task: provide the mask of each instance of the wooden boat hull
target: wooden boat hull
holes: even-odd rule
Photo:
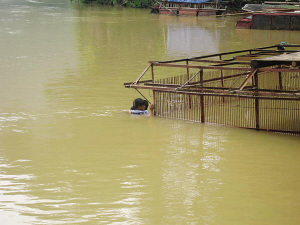
[[[178,13],[178,9],[168,9],[162,8],[158,10],[159,14],[166,15],[177,15]]]
[[[254,13],[251,18],[247,17],[237,21],[236,28],[249,29],[253,29],[274,30],[300,30],[300,14],[298,13]]]

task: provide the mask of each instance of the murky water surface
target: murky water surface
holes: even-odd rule
[[[135,117],[123,112],[139,94],[123,87],[123,83],[136,79],[146,66],[148,60],[165,60],[275,44],[285,41],[299,44],[300,32],[251,30],[234,30],[236,18],[194,17],[183,17],[150,15],[149,10],[114,7],[80,6],[67,0],[0,0],[0,100],[0,224],[149,224],[264,225],[299,224],[299,172],[300,138],[295,136],[186,122],[161,118]],[[152,93],[143,92],[150,98]]]

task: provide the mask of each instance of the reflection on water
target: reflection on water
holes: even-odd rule
[[[165,202],[168,213],[167,221],[171,223],[176,223],[180,221],[184,224],[192,218],[191,222],[203,224],[214,222],[216,216],[215,207],[220,197],[218,197],[218,190],[221,189],[222,181],[221,175],[222,169],[221,163],[223,157],[219,154],[224,150],[222,147],[223,137],[216,133],[207,132],[204,136],[203,129],[191,130],[186,130],[179,125],[174,128],[179,132],[171,136],[171,141],[166,152],[166,159],[163,164],[164,171],[163,173]],[[174,209],[180,213],[174,216]],[[202,133],[199,138],[199,131]],[[200,216],[197,214],[201,212]]]
[[[164,60],[273,44],[285,41],[296,43],[299,39],[299,32],[275,31],[234,30],[235,18],[199,18],[150,15],[149,10],[96,6],[82,6],[62,0],[2,0],[0,4],[0,39],[2,44],[0,59],[0,220],[4,224],[222,224],[264,224],[298,224],[298,177],[299,138],[287,135],[252,131],[149,117],[133,117],[122,111],[129,108],[133,98],[140,96],[134,92],[123,88],[122,84],[136,78],[143,70],[149,60]],[[143,91],[145,95],[151,99],[151,92]]]
[[[191,53],[189,54],[194,56],[196,52],[198,56],[199,55],[205,55],[212,54],[218,52],[218,47],[216,43],[219,43],[219,38],[214,36],[210,31],[203,29],[199,28],[183,27],[180,28],[176,27],[168,27],[168,31],[167,48],[169,56],[175,55],[179,55],[183,52]]]

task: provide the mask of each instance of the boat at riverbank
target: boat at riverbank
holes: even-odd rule
[[[219,124],[228,126],[273,131],[300,133],[300,45],[291,45],[282,43],[282,44],[252,49],[243,50],[169,61],[152,61],[136,81],[124,84],[126,88],[143,89],[149,89],[153,91],[153,98],[155,106],[155,112],[157,116],[207,123]],[[151,68],[150,79],[143,80],[146,73]],[[170,74],[166,78],[165,74]]]
[[[275,30],[300,30],[300,11],[298,12],[281,12],[259,13],[255,13],[237,21],[236,28],[249,29],[254,29]]]
[[[160,4],[153,7],[152,9],[152,13],[155,13],[165,15],[186,15],[197,16],[216,15],[220,15],[224,13],[226,11],[225,6],[225,4],[227,3],[216,0],[167,0],[163,0]]]
[[[265,2],[262,4],[247,4],[241,9],[249,13],[247,16],[237,21],[236,28],[247,29],[253,29],[276,30],[300,30],[300,6],[299,8],[300,3],[292,2]]]

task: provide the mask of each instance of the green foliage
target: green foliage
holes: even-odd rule
[[[71,2],[76,2],[85,3],[89,3],[94,0],[71,0]]]
[[[129,0],[129,4],[131,7],[138,8],[147,8],[152,6],[153,5],[153,1],[151,0]]]
[[[239,10],[240,9],[246,4],[260,4],[264,1],[262,0],[231,0],[230,2],[229,0],[228,7],[228,8],[233,9]]]
[[[148,8],[152,7],[155,2],[155,0],[70,0],[72,1],[84,3],[88,3],[95,2],[99,4],[108,5],[120,5],[127,6],[135,8]]]
[[[95,2],[99,4],[108,5],[120,5],[127,6],[135,8],[149,8],[156,4],[161,0],[70,0],[73,1],[85,3],[88,3]],[[228,4],[228,8],[237,10],[242,8],[245,4],[259,4],[263,2],[263,0],[229,0]],[[283,1],[281,0],[272,0],[275,1]]]

